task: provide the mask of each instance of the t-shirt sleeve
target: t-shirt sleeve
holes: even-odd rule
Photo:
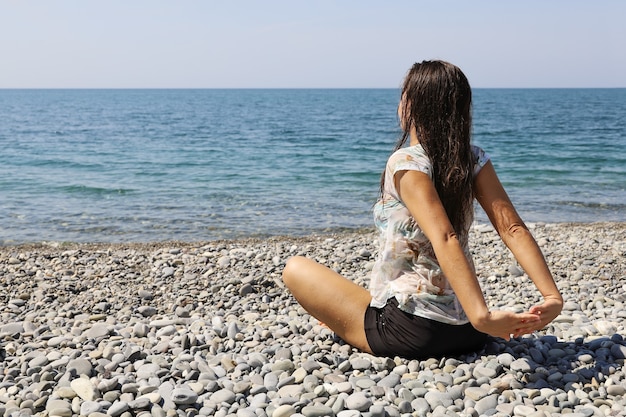
[[[474,170],[474,176],[476,176],[480,171],[487,163],[491,158],[490,157],[483,149],[477,146],[472,146],[472,150],[476,158],[476,164]]]
[[[410,170],[422,172],[432,178],[432,170],[430,162],[426,156],[415,152],[410,152],[410,150],[405,148],[406,149],[401,149],[393,154],[388,161],[388,170],[392,177],[398,172]]]

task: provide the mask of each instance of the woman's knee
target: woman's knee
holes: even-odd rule
[[[302,273],[303,265],[307,259],[301,256],[294,256],[289,258],[286,263],[282,273],[282,277],[283,281],[287,286],[291,288],[295,283],[298,279],[300,271]]]

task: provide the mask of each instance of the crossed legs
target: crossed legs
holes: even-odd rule
[[[365,312],[371,300],[371,296],[368,290],[345,278],[331,269],[312,260],[301,256],[295,256],[288,260],[283,273],[283,281],[303,308],[316,318],[324,323],[347,343],[367,353],[372,353],[366,338],[364,327]]]

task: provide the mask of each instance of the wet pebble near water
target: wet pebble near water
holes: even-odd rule
[[[543,331],[511,340],[491,339],[482,351],[461,356],[418,360],[375,357],[352,349],[300,308],[281,282],[280,273],[288,257],[297,254],[312,257],[365,286],[376,254],[376,236],[370,232],[300,238],[277,238],[221,242],[106,245],[44,244],[0,247],[0,278],[2,286],[0,309],[0,416],[156,416],[281,417],[293,416],[384,417],[442,415],[549,416],[565,414],[584,416],[626,415],[626,381],[624,377],[626,298],[626,224],[551,225],[534,223],[531,228],[544,252],[566,301],[563,313]],[[477,225],[472,231],[472,249],[482,286],[490,307],[521,311],[540,301],[539,294],[489,226]]]

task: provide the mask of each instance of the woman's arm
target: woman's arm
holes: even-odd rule
[[[431,243],[440,266],[449,283],[455,292],[469,320],[476,329],[489,334],[507,339],[512,335],[519,335],[536,330],[540,318],[536,312],[516,313],[504,311],[489,311],[476,276],[464,252],[431,180],[426,174],[418,171],[399,171],[394,178],[396,186],[402,200],[419,226]]]
[[[505,244],[511,251],[520,265],[528,275],[544,298],[544,303],[532,307],[529,311],[541,315],[541,328],[546,325],[560,314],[563,303],[562,297],[554,281],[541,250],[515,209],[499,180],[492,164],[488,162],[481,170],[477,176],[474,184],[476,197]]]

